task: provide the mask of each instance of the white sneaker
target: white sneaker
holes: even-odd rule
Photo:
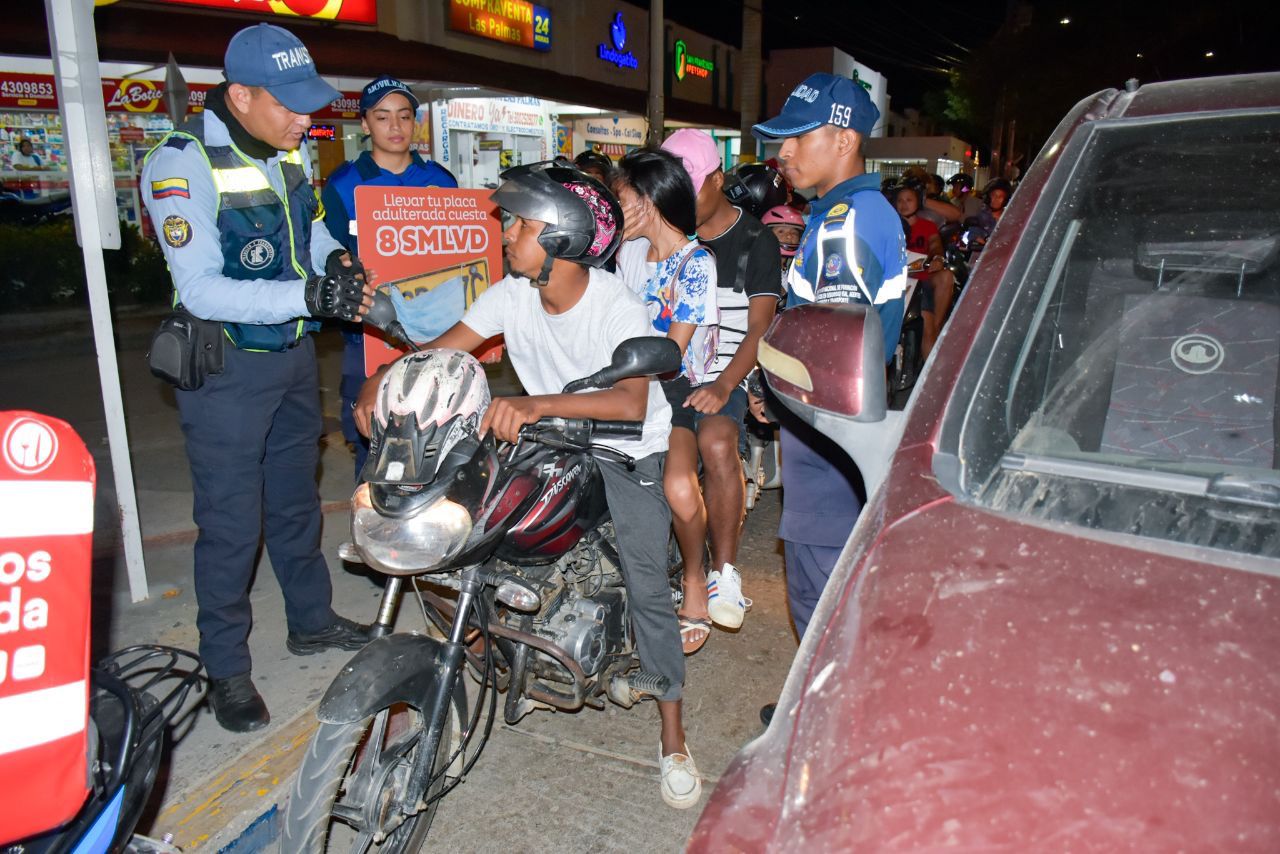
[[[720,570],[711,572],[708,576],[707,585],[709,599],[708,604],[709,615],[715,624],[730,629],[739,629],[743,623],[745,612],[751,605],[751,601],[743,597],[740,574],[733,565],[725,563]]]
[[[701,778],[686,745],[684,754],[678,753],[663,757],[660,743],[659,752],[660,784],[662,797],[666,804],[677,809],[687,809],[697,804],[701,794]]]

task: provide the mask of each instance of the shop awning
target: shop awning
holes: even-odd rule
[[[622,144],[614,143],[597,143],[596,145],[601,152],[613,158],[619,158],[627,154],[631,147]]]

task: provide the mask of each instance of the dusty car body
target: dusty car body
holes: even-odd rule
[[[1276,471],[1276,361],[1280,354],[1280,73],[1157,84],[1094,94],[1067,115],[1017,189],[905,413],[883,411],[875,314],[855,307],[810,306],[779,318],[760,357],[772,387],[797,413],[841,442],[859,464],[872,493],[798,652],[770,728],[738,754],[711,797],[688,845],[691,851],[981,850],[1280,850],[1280,477]]]

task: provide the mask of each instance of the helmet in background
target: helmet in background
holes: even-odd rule
[[[805,225],[803,216],[793,207],[784,204],[770,208],[760,218],[763,224],[770,227],[777,234],[775,227],[794,227],[803,231]],[[786,257],[793,257],[798,250],[799,242],[784,242],[779,238],[781,254]]]
[[[605,178],[606,183],[612,177],[615,166],[613,160],[604,153],[592,150],[586,150],[577,155],[574,159],[574,165],[580,170],[585,172],[590,169],[600,172]]]
[[[738,165],[725,173],[723,191],[731,203],[743,208],[758,218],[771,208],[787,203],[789,187],[779,171],[763,163],[747,163]]]

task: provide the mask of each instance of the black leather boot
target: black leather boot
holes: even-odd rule
[[[249,673],[223,679],[210,679],[209,701],[219,724],[228,731],[239,733],[251,732],[267,726],[271,719],[265,703],[255,687]]]
[[[370,641],[369,627],[335,615],[333,622],[325,628],[313,633],[289,632],[286,643],[288,650],[295,655],[310,655],[330,649],[338,649],[352,651],[359,650]]]

